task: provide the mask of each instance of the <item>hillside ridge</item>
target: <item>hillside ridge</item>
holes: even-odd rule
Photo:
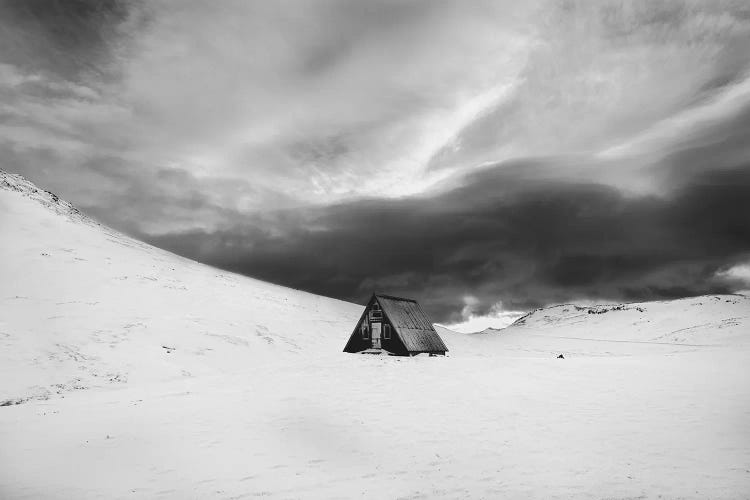
[[[244,370],[247,363],[264,364],[271,358],[294,356],[305,350],[316,352],[340,352],[361,310],[361,306],[284,287],[201,264],[130,237],[93,220],[54,193],[41,189],[20,175],[0,172],[0,222],[5,243],[0,248],[0,358],[0,405],[15,404],[88,388],[124,386],[134,380],[157,382],[170,379]]]

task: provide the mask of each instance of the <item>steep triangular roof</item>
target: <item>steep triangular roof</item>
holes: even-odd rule
[[[380,294],[375,295],[385,315],[393,326],[401,340],[410,353],[448,351],[426,314],[415,300]]]

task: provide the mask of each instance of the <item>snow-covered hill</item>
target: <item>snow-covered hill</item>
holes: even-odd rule
[[[0,277],[0,405],[77,389],[115,385],[133,381],[144,383],[200,375],[234,372],[247,366],[306,351],[341,350],[362,307],[278,286],[208,267],[142,243],[94,222],[54,194],[41,190],[21,177],[0,171]]]
[[[544,355],[558,352],[566,356],[625,356],[637,354],[663,354],[728,349],[750,351],[750,297],[743,295],[711,295],[667,301],[587,306],[566,304],[538,309],[525,315],[505,329],[490,329],[462,337],[440,328],[441,335],[448,335],[461,345],[463,352],[478,355],[513,355],[522,352]]]
[[[362,307],[273,285],[204,266],[134,240],[91,221],[68,204],[14,175],[0,173],[0,400],[7,404],[0,408],[0,498],[557,498],[746,498],[750,488],[750,303],[745,296],[711,296],[667,302],[588,307],[565,305],[535,311],[504,330],[465,335],[438,328],[450,351],[450,357],[396,358],[345,354],[341,351]]]

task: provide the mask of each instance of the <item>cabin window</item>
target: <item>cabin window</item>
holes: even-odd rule
[[[362,338],[366,340],[369,339],[369,331],[368,327],[366,323],[362,323],[361,327],[362,337]]]
[[[386,340],[390,340],[391,338],[391,327],[389,324],[385,324],[383,328],[383,338]]]
[[[382,318],[382,312],[379,305],[380,304],[374,303],[370,311],[370,319],[376,320]]]

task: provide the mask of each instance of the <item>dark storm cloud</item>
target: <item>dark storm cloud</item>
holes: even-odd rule
[[[32,72],[52,72],[65,79],[76,80],[85,77],[101,77],[114,68],[112,59],[118,47],[119,39],[124,33],[118,27],[128,19],[130,12],[141,2],[114,0],[3,0],[0,4],[0,16],[4,20],[0,34],[0,44],[3,48],[1,62],[18,66]]]
[[[750,165],[701,172],[682,179],[669,196],[628,196],[611,187],[583,182],[552,183],[529,174],[529,170],[550,168],[545,164],[528,163],[494,168],[468,177],[462,186],[436,196],[395,200],[366,200],[281,216],[273,222],[276,232],[265,231],[263,221],[213,233],[194,232],[150,238],[156,244],[216,265],[274,282],[348,300],[361,301],[374,290],[421,297],[436,321],[458,321],[463,304],[461,297],[470,295],[479,299],[474,312],[482,315],[500,300],[508,309],[525,309],[551,303],[579,299],[642,300],[731,291],[729,285],[716,277],[716,273],[738,262],[750,252]]]

